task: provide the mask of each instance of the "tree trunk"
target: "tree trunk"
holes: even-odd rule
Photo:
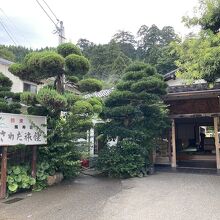
[[[55,83],[56,89],[58,93],[63,94],[64,92],[64,79],[63,74],[59,75],[58,75],[55,81]]]

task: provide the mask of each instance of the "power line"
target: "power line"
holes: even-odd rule
[[[16,47],[17,45],[17,44],[10,33],[9,32],[3,22],[1,18],[0,19],[0,23],[3,28],[9,37],[13,42],[15,45]]]
[[[0,10],[2,13],[6,18],[9,24],[10,23],[11,23],[11,27],[12,25],[15,30],[15,34],[17,29],[18,31],[17,25],[15,25],[15,24],[7,15],[1,7]],[[21,32],[20,34],[25,41],[29,44],[29,47],[31,45],[29,40],[27,40],[27,39]]]
[[[64,30],[63,21],[60,21],[50,7],[45,0],[42,0],[52,14],[55,18],[58,23],[56,24],[55,22],[48,13],[43,6],[39,1],[40,0],[36,0],[36,1],[40,7],[51,21],[55,26],[56,30],[55,30],[54,34],[57,33],[58,33],[59,40],[59,44],[63,43],[65,38],[64,35]]]
[[[59,20],[53,11],[45,0],[42,0],[48,8],[53,15],[54,15],[55,19],[59,22]]]
[[[45,13],[47,16],[55,26],[57,29],[57,25],[47,12],[43,7],[38,0],[36,0],[36,1],[41,8]]]

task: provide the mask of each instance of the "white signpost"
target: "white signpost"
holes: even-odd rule
[[[42,145],[47,143],[47,137],[46,139],[47,131],[47,121],[46,117],[42,116],[25,115],[17,114],[4,113],[0,113],[0,146],[9,146],[21,144],[28,145]]]
[[[32,145],[33,150],[32,157],[32,175],[35,179],[36,175],[36,171],[37,145],[42,145],[47,144],[47,118],[43,116],[24,115],[18,114],[4,113],[0,113],[0,146],[2,150],[0,148],[1,164],[1,174],[0,195],[0,199],[5,198],[6,194],[7,167],[7,147],[16,145],[20,144],[27,145],[27,146]]]

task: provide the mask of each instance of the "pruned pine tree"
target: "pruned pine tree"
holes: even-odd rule
[[[167,109],[162,100],[162,96],[166,94],[166,89],[167,85],[164,81],[162,76],[158,74],[152,66],[141,63],[135,63],[127,68],[120,83],[118,83],[115,91],[111,93],[105,102],[105,107],[102,114],[102,118],[107,122],[101,126],[100,132],[109,140],[117,139],[118,141],[116,148],[117,156],[124,152],[120,151],[122,149],[126,150],[129,145],[140,157],[144,159],[145,169],[150,161],[150,157],[153,147],[155,147],[154,142],[159,136],[161,132],[167,125]],[[129,168],[128,168],[126,164],[119,164],[123,162],[118,161],[116,165],[127,167],[127,170],[124,174],[130,176],[128,172]],[[103,167],[100,163],[100,167],[109,171],[107,167],[112,168],[111,164],[106,165],[105,162]],[[137,166],[137,170],[130,172],[134,174],[140,172],[140,166]],[[133,157],[131,161],[131,167],[137,165]],[[107,151],[112,151],[111,147],[106,146]],[[132,150],[127,157],[131,159],[132,155]],[[104,156],[108,155],[105,150],[104,151]],[[101,154],[100,161],[104,161]],[[112,158],[105,161],[111,161]],[[126,147],[124,149],[124,143]],[[110,152],[109,155],[113,155]],[[123,170],[121,174],[123,175]]]

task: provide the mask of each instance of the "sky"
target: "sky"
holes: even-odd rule
[[[119,30],[130,31],[135,35],[142,24],[149,26],[156,24],[160,29],[164,26],[173,26],[176,32],[182,36],[187,35],[190,31],[180,22],[183,15],[192,15],[193,9],[197,4],[199,0],[61,0],[39,0],[42,5],[46,7],[43,1],[47,2],[59,20],[64,22],[66,40],[76,43],[79,38],[85,38],[97,44],[101,44],[108,43],[113,35]],[[6,33],[2,26],[2,24],[7,28],[16,44],[28,47],[39,48],[49,46],[58,46],[58,35],[53,33],[55,29],[54,25],[39,6],[36,0],[0,0],[0,44],[14,45],[13,42]]]

